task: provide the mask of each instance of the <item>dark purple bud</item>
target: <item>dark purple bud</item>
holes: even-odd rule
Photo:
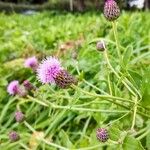
[[[20,87],[19,92],[18,90],[18,95],[21,97],[26,97],[28,93],[27,94],[27,90],[23,87]]]
[[[77,84],[77,80],[65,70],[61,70],[57,75],[55,79],[55,81],[56,85],[60,87],[61,88],[66,89],[64,88],[69,88],[71,84]]]
[[[19,140],[20,138],[19,134],[17,132],[13,131],[12,130],[9,134],[9,138],[11,142],[14,142]]]
[[[36,89],[34,85],[30,82],[27,80],[26,79],[23,83],[24,86],[27,91],[34,90]]]
[[[104,51],[105,49],[105,45],[104,41],[100,40],[102,41],[98,41],[96,45],[97,50],[100,51]]]
[[[107,20],[112,21],[116,20],[119,16],[120,14],[120,10],[116,2],[114,1],[116,0],[106,0],[104,6],[104,15]]]
[[[96,134],[97,138],[102,142],[106,142],[107,141],[109,137],[107,129],[103,128],[99,128],[98,130],[97,128]]]
[[[16,113],[15,111],[15,118],[17,122],[21,123],[23,120],[24,122],[25,116],[21,111],[17,111]]]

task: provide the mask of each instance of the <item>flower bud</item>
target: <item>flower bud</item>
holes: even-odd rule
[[[30,82],[27,80],[26,79],[23,83],[24,86],[27,91],[34,90],[35,90],[35,86]]]
[[[58,87],[59,85],[59,87],[64,89],[67,88],[72,84],[77,84],[77,80],[65,70],[61,70],[57,75],[55,79],[55,82]]]
[[[116,2],[114,1],[116,0],[106,0],[104,6],[104,15],[107,20],[112,21],[116,20],[119,16],[120,14],[120,10]]]
[[[14,142],[19,140],[20,138],[19,134],[17,132],[13,131],[12,130],[9,134],[9,138],[11,142]]]
[[[15,111],[15,118],[17,122],[22,123],[20,122],[24,121],[25,117],[23,113],[21,111],[17,111],[16,113]]]
[[[102,41],[98,41],[96,45],[97,50],[100,51],[104,51],[105,49],[105,45],[104,41],[100,40]]]
[[[98,128],[96,132],[96,135],[98,139],[102,142],[106,142],[107,141],[109,137],[107,129],[103,128]]]

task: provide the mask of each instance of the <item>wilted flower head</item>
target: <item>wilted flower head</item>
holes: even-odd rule
[[[18,112],[15,112],[15,117],[16,121],[20,123],[21,122],[25,119],[25,118],[24,114],[20,111],[16,111]]]
[[[37,69],[38,65],[38,61],[35,56],[28,58],[25,60],[25,64],[24,62],[25,67],[33,69],[35,71]]]
[[[61,70],[57,75],[55,78],[55,81],[56,85],[57,85],[61,88],[67,88],[72,84],[77,84],[77,80],[65,70]]]
[[[55,83],[55,79],[58,74],[62,69],[60,62],[54,57],[49,57],[45,59],[45,61],[44,59],[40,65],[39,63],[39,66],[37,70],[37,75],[39,80],[43,83]]]
[[[102,142],[106,142],[107,141],[109,137],[107,129],[103,128],[98,128],[96,132],[96,135],[98,139]]]
[[[116,2],[114,1],[116,0],[105,0],[104,9],[104,16],[105,16],[107,20],[112,21],[116,20],[119,16],[120,14],[120,10]]]
[[[10,95],[14,95],[18,94],[19,90],[20,90],[19,83],[17,80],[13,80],[15,81],[11,81],[7,87],[7,91]]]
[[[35,90],[35,87],[30,81],[26,80],[23,82],[23,85],[27,91],[34,90]]]
[[[100,51],[104,51],[105,49],[105,45],[104,41],[100,40],[102,41],[98,41],[96,45],[97,50]]]
[[[11,142],[14,142],[19,140],[20,138],[20,137],[17,132],[13,131],[12,130],[9,134],[9,138]]]

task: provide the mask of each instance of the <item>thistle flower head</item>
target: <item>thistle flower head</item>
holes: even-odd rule
[[[25,119],[25,118],[24,114],[20,111],[16,111],[18,112],[15,112],[15,120],[20,123],[21,122]]]
[[[23,85],[27,91],[34,90],[35,90],[35,87],[34,86],[30,81],[26,80],[23,82]]]
[[[20,88],[19,87],[19,82],[16,80],[12,81],[11,81],[7,87],[7,91],[10,95],[14,95],[18,94]]]
[[[106,142],[107,141],[109,137],[107,129],[103,128],[98,128],[96,132],[96,135],[98,139],[102,142]]]
[[[57,75],[55,78],[55,81],[56,85],[60,87],[61,88],[67,88],[72,84],[77,84],[77,80],[65,70],[61,70]]]
[[[9,138],[11,142],[14,142],[19,140],[20,138],[20,137],[17,132],[13,131],[12,130],[9,134]]]
[[[104,15],[107,20],[112,21],[116,20],[119,16],[120,14],[120,10],[116,2],[114,1],[116,0],[106,0],[104,6]]]
[[[37,69],[38,65],[38,61],[35,56],[28,58],[25,60],[25,64],[24,62],[25,67],[33,69],[35,71]]]
[[[44,59],[40,65],[39,63],[39,66],[37,70],[37,75],[39,80],[43,83],[55,83],[55,79],[58,74],[62,69],[60,62],[54,57],[49,57],[45,59],[45,61]]]

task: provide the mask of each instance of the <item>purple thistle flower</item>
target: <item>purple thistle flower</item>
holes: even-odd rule
[[[20,137],[17,132],[13,131],[12,130],[9,134],[9,138],[11,142],[14,142],[19,140],[20,138]]]
[[[37,89],[35,87],[30,81],[26,80],[23,82],[23,85],[27,91],[33,90]]]
[[[61,88],[65,88],[63,89],[67,88],[72,84],[77,84],[77,80],[65,70],[61,70],[57,75],[55,78],[55,82],[57,85],[58,86]]]
[[[7,87],[7,91],[10,95],[14,95],[18,94],[20,89],[19,84],[20,83],[16,80],[12,81],[11,81]]]
[[[24,121],[25,117],[23,113],[21,111],[17,111],[16,113],[15,111],[15,118],[17,122],[22,123],[20,122]]]
[[[34,56],[26,59],[24,64],[25,66],[25,67],[33,69],[34,72],[37,68],[38,66],[38,61],[36,57]]]
[[[112,21],[116,20],[119,16],[120,14],[120,10],[116,2],[114,1],[116,0],[106,0],[104,6],[104,15],[107,20]]]
[[[49,57],[45,59],[44,59],[40,65],[39,63],[39,66],[37,70],[37,74],[38,78],[43,84],[46,83],[55,83],[55,79],[58,74],[62,69],[60,62],[54,57]]]
[[[96,135],[98,139],[102,142],[106,142],[107,141],[109,137],[107,129],[103,128],[98,128],[96,132]]]

